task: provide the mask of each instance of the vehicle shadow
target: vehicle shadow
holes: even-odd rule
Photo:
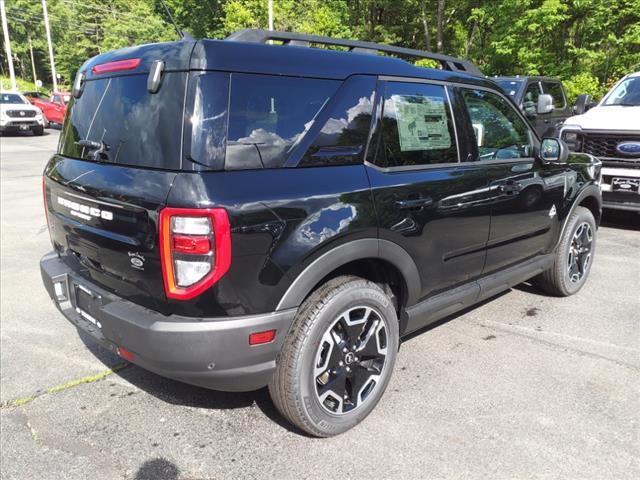
[[[138,470],[135,475],[134,480],[176,480],[179,478],[180,472],[179,468],[173,463],[163,458],[157,458],[145,461],[143,465]]]
[[[36,136],[33,132],[29,131],[16,131],[12,132],[3,132],[0,136],[1,137],[34,137]],[[40,136],[47,136],[52,134],[53,133],[47,131],[47,129],[44,129],[43,134]]]
[[[305,436],[306,434],[294,427],[279,414],[272,402],[267,387],[251,392],[224,392],[207,389],[166,378],[132,364],[128,364],[126,368],[118,369],[115,374],[146,393],[164,402],[174,405],[203,409],[224,410],[247,408],[256,405],[266,417],[290,432]],[[113,368],[126,362],[121,358],[98,344],[88,335],[78,329],[79,337],[91,353],[108,368]]]
[[[640,231],[640,213],[636,212],[619,210],[614,210],[604,209],[602,219],[601,226],[606,227],[629,230],[636,231]]]

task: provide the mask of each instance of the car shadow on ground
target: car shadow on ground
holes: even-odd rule
[[[290,432],[305,436],[307,435],[294,427],[279,414],[272,402],[267,387],[251,392],[224,392],[207,389],[166,378],[132,364],[128,364],[125,368],[115,371],[117,375],[141,390],[164,402],[175,405],[204,409],[224,410],[246,408],[256,405],[266,417]],[[115,354],[98,344],[87,334],[78,330],[79,337],[91,353],[108,368],[113,368],[126,362]]]
[[[32,137],[36,136],[33,132],[29,130],[29,131],[4,132],[0,133],[0,137]],[[47,136],[52,134],[53,133],[47,131],[47,129],[44,129],[43,133],[44,134],[40,136]]]

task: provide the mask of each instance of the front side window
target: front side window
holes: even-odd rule
[[[566,103],[562,87],[559,82],[543,82],[543,87],[544,93],[551,95],[553,99],[553,105],[555,109],[565,109]]]
[[[231,77],[231,89],[229,103],[228,131],[225,166],[227,170],[258,168],[278,168],[284,164],[292,150],[312,125],[314,118],[340,85],[340,81],[278,76],[234,73]]]
[[[455,133],[447,95],[444,86],[416,83],[392,83],[385,86],[380,142],[375,162],[382,167],[403,167],[458,162],[458,157]]]
[[[529,84],[526,89],[522,104],[522,107],[525,113],[533,115],[537,114],[537,105],[538,99],[542,92],[541,86],[539,82],[535,82]]]
[[[479,156],[479,160],[494,160],[531,157],[532,153],[532,146],[529,128],[507,100],[492,92],[481,90],[462,88],[461,91],[476,139]]]

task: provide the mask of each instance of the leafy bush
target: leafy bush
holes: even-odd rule
[[[599,100],[606,92],[606,87],[603,87],[598,79],[590,73],[583,72],[573,76],[564,81],[569,104],[574,104],[577,97],[581,94],[590,94],[594,100]]]

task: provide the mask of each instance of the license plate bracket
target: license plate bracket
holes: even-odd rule
[[[94,293],[87,288],[79,284],[75,284],[75,305],[77,313],[83,318],[97,327],[102,328],[101,322],[97,319],[97,315],[99,308],[100,296]]]
[[[640,178],[617,177],[613,177],[611,183],[611,190],[617,192],[640,193]]]

